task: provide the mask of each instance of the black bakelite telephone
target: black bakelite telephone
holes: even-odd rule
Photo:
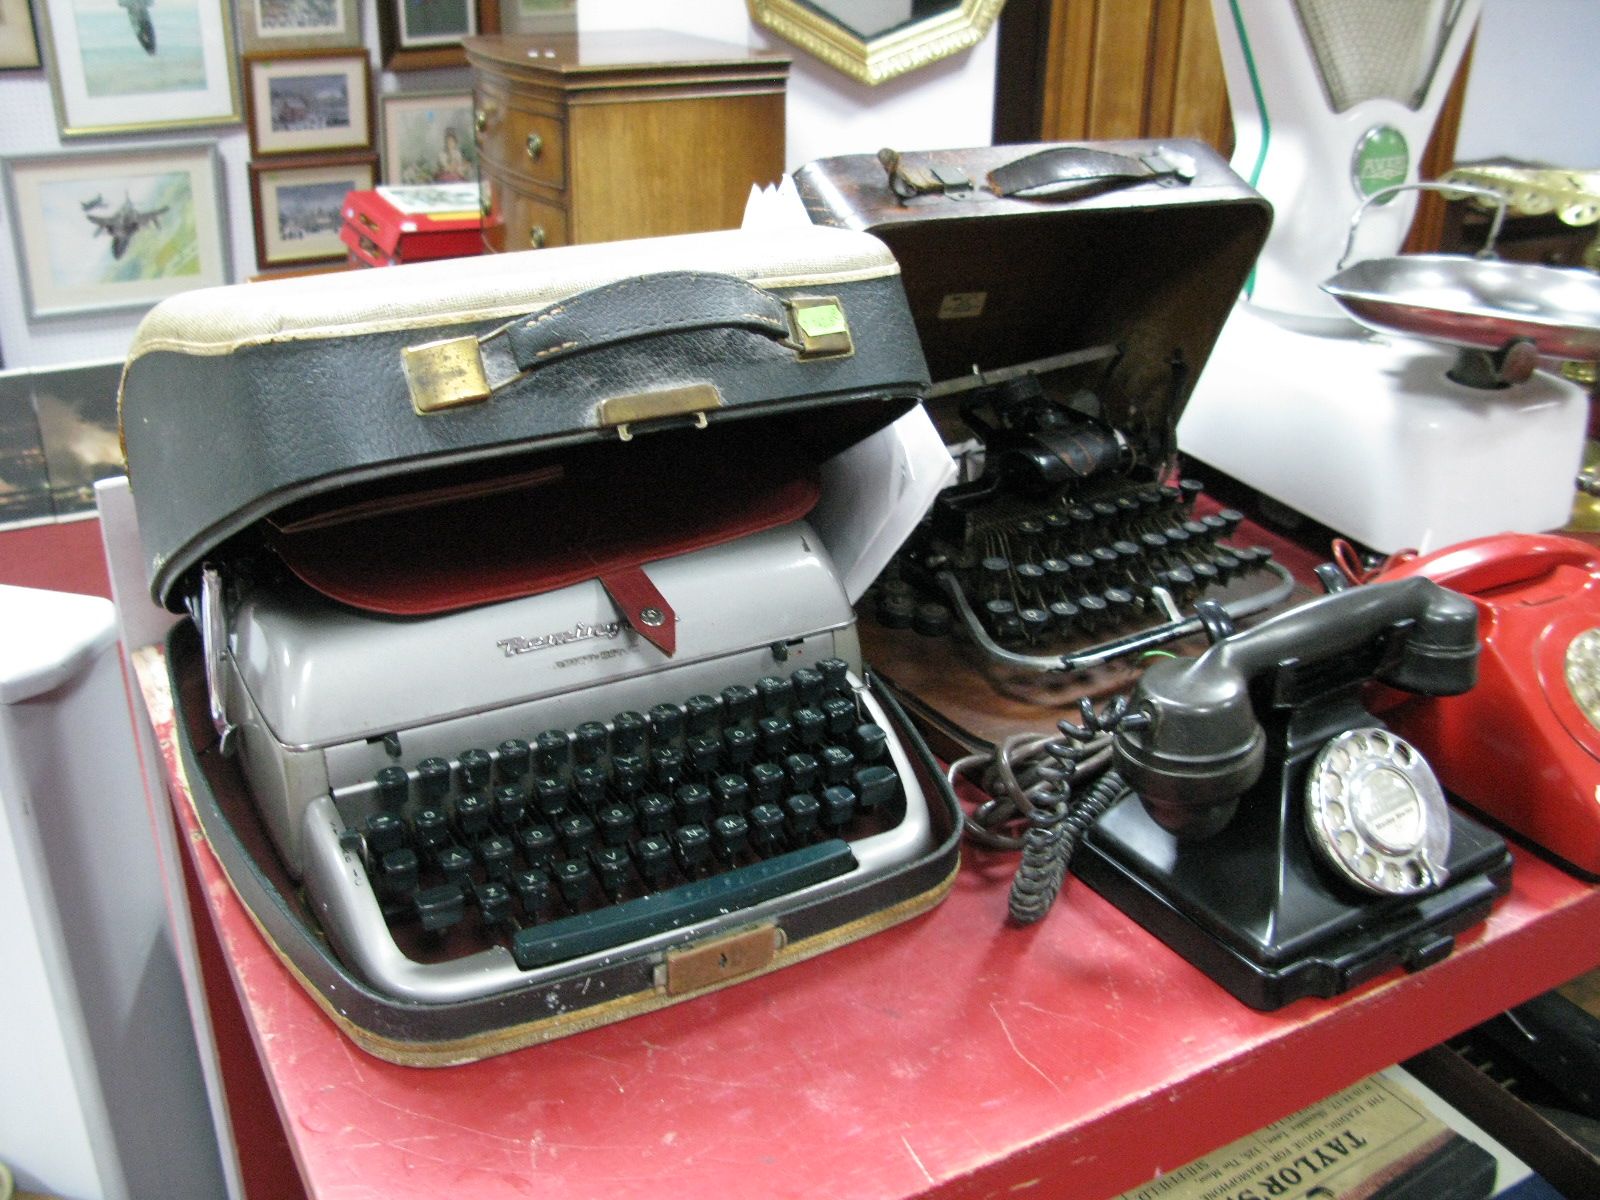
[[[1336,591],[1235,635],[1222,618],[1211,622],[1212,646],[1197,658],[1158,660],[1147,669],[1113,738],[1115,768],[1132,791],[1089,831],[1072,865],[1079,876],[1254,1008],[1273,1009],[1305,995],[1334,995],[1398,963],[1414,970],[1448,955],[1457,932],[1481,919],[1509,883],[1510,859],[1502,839],[1451,809],[1425,758],[1366,709],[1362,693],[1371,679],[1417,694],[1454,695],[1473,687],[1478,653],[1477,618],[1472,602],[1423,578]]]

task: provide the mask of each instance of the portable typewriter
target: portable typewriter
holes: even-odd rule
[[[828,530],[812,524],[821,463],[913,410],[927,380],[893,258],[867,235],[812,229],[777,240],[733,233],[587,247],[191,294],[161,304],[141,326],[122,381],[122,415],[131,482],[156,600],[191,613],[167,651],[192,803],[230,880],[281,956],[348,1033],[370,1053],[416,1065],[464,1061],[640,1012],[809,956],[918,913],[944,895],[956,865],[957,812],[922,747],[866,675]]]
[[[1206,145],[1187,141],[1132,141],[1079,145],[1011,146],[830,158],[805,165],[794,176],[801,199],[816,224],[868,230],[888,243],[898,259],[933,380],[929,406],[960,459],[964,478],[940,495],[929,516],[878,582],[863,615],[869,657],[899,684],[951,753],[1047,723],[1062,704],[1127,685],[1137,653],[1199,631],[1195,602],[1215,598],[1239,619],[1287,600],[1293,585],[1263,547],[1236,544],[1237,511],[1194,508],[1200,485],[1177,476],[1175,423],[1270,226],[1270,208]]]

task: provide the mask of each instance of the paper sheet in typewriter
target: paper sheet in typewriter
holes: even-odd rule
[[[955,804],[862,661],[850,602],[907,525],[946,477],[915,412],[927,378],[894,260],[873,237],[813,229],[776,235],[728,233],[555,250],[192,294],[155,310],[141,328],[124,375],[121,416],[153,597],[194,617],[171,636],[167,656],[194,808],[231,881],[278,951],[331,1016],[365,1049],[396,1061],[434,1065],[468,1060],[661,1006],[813,955],[921,912],[944,895],[957,861]],[[874,474],[887,454],[894,482],[865,513],[821,497]]]

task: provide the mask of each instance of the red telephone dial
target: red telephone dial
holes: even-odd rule
[[[1421,575],[1473,598],[1479,610],[1482,649],[1477,686],[1458,697],[1426,697],[1394,692],[1381,700],[1388,721],[1423,752],[1447,789],[1491,818],[1541,846],[1590,879],[1600,879],[1600,548],[1561,536],[1506,534],[1469,541],[1387,567],[1375,579],[1392,580]]]

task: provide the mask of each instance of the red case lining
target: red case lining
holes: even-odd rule
[[[311,587],[336,600],[369,611],[400,616],[428,615],[540,593],[725,542],[801,518],[816,504],[821,489],[815,465],[752,437],[720,438],[714,445],[703,434],[671,443],[582,446],[564,455],[558,466],[528,472],[516,488],[473,494],[471,489],[447,488],[440,503],[392,491],[388,509],[368,496],[351,500],[360,515],[342,521],[336,508],[269,525],[269,541],[289,568]]]

